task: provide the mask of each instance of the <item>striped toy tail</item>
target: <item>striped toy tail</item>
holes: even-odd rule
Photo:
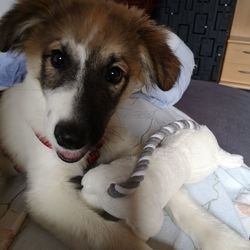
[[[151,136],[146,142],[142,152],[138,161],[131,175],[128,180],[122,183],[117,184],[113,183],[109,186],[108,191],[107,191],[110,196],[114,198],[121,198],[133,194],[140,185],[143,180],[147,170],[150,162],[150,158],[151,158],[155,150],[164,140],[168,138],[168,136],[176,134],[179,130],[188,129],[198,130],[200,127],[200,125],[194,121],[190,120],[179,120],[181,121],[176,121],[167,125],[163,127],[157,132]]]

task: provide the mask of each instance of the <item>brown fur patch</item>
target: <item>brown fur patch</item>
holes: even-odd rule
[[[169,90],[178,78],[180,65],[178,59],[174,56],[166,42],[166,35],[167,31],[163,28],[158,26],[139,10],[135,8],[128,9],[126,6],[103,0],[62,0],[58,1],[50,0],[22,0],[8,13],[4,16],[0,23],[0,36],[1,34],[0,49],[3,50],[14,49],[23,50],[30,55],[42,55],[43,51],[47,49],[52,42],[66,38],[73,39],[77,42],[84,44],[87,40],[90,33],[95,29],[98,29],[88,44],[88,48],[101,48],[102,55],[115,53],[123,57],[129,67],[130,74],[134,81],[143,81],[146,83],[154,81],[162,90]],[[143,50],[143,56],[140,54]]]

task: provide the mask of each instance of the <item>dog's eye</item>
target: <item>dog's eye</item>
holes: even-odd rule
[[[124,74],[122,70],[121,68],[120,70],[120,68],[116,66],[111,68],[106,72],[106,76],[105,77],[107,81],[113,84],[116,84],[120,83],[123,78],[123,74]]]
[[[64,66],[65,62],[65,56],[63,52],[59,50],[53,50],[52,52],[51,59],[51,63],[53,67],[57,69],[61,69]]]

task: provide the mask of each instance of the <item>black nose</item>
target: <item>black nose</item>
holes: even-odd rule
[[[54,134],[58,144],[63,147],[67,149],[74,150],[80,149],[85,146],[84,133],[75,125],[64,122],[61,122],[57,124],[55,128]]]

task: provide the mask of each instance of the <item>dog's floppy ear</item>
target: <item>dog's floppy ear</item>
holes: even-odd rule
[[[3,16],[0,21],[0,51],[4,52],[8,50],[22,50],[24,42],[25,42],[29,35],[32,31],[34,27],[43,22],[44,18],[50,14],[48,6],[54,1],[50,0],[46,1],[44,0],[20,0],[15,4],[13,5],[12,9]]]
[[[142,64],[149,81],[158,84],[159,88],[165,91],[171,89],[174,84],[177,80],[179,76],[180,72],[180,63],[176,56],[175,56],[170,48],[167,43],[167,35],[168,31],[164,28],[158,25],[153,21],[145,18],[138,31],[143,45],[141,49]]]

